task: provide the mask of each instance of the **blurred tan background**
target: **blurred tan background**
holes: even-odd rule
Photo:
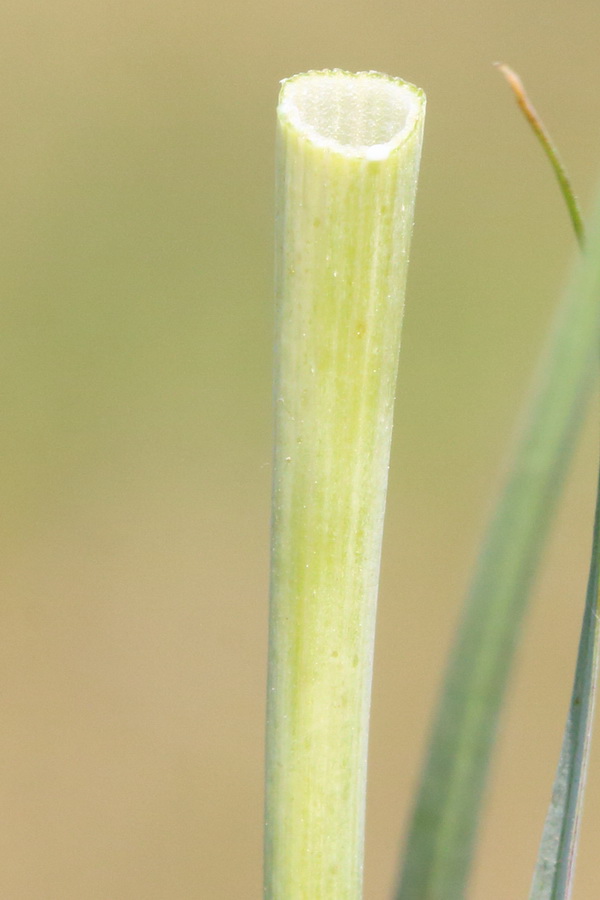
[[[403,349],[384,558],[374,693],[366,875],[366,900],[389,897],[402,830],[445,654],[525,385],[576,247],[552,177],[492,61],[506,60],[521,73],[568,162],[585,207],[590,205],[600,161],[600,7],[595,0],[485,3],[474,0],[333,0],[327,3],[160,0],[8,0],[0,12],[0,255],[0,502],[1,578],[0,897],[4,900],[174,900],[260,898],[262,750],[268,556],[274,110],[280,78],[311,67],[377,68],[412,80],[428,92],[429,108]],[[526,896],[564,722],[587,569],[597,435],[595,409],[580,447],[522,648],[494,773],[472,898],[499,900]],[[585,820],[577,898],[592,900],[599,894],[600,744],[598,739]]]

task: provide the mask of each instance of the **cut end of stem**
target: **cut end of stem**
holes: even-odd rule
[[[424,112],[425,98],[423,91],[408,83],[376,72],[349,73],[335,69],[310,72],[294,76],[283,81],[278,110],[280,121],[288,124],[314,146],[345,156],[372,161],[385,160],[411,134]]]

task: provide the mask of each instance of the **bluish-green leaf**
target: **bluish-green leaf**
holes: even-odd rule
[[[445,680],[409,832],[404,866],[396,896],[398,900],[462,900],[465,893],[497,722],[530,589],[591,390],[597,376],[599,339],[600,257],[600,206],[599,202],[584,256],[576,267],[537,374],[534,390],[528,405],[507,480],[488,530]]]
[[[571,894],[581,812],[587,771],[596,688],[600,632],[598,620],[599,604],[600,536],[600,488],[599,484],[595,521],[591,565],[573,690],[553,792],[544,828],[530,896],[530,900],[566,900]]]

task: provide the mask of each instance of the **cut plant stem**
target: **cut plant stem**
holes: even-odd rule
[[[283,82],[278,111],[277,327],[275,394],[275,437],[267,741],[265,897],[271,900],[356,900],[362,896],[363,841],[368,727],[376,601],[397,366],[408,256],[425,109],[424,93],[410,84],[375,73],[350,74],[335,70],[302,74]]]

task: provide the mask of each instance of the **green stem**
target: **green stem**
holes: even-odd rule
[[[404,292],[425,106],[424,94],[409,84],[374,73],[349,74],[333,70],[297,76],[283,83],[278,111],[277,348],[275,391],[276,429],[274,476],[267,739],[265,897],[269,900],[358,900],[361,896],[367,746],[376,598]]]

